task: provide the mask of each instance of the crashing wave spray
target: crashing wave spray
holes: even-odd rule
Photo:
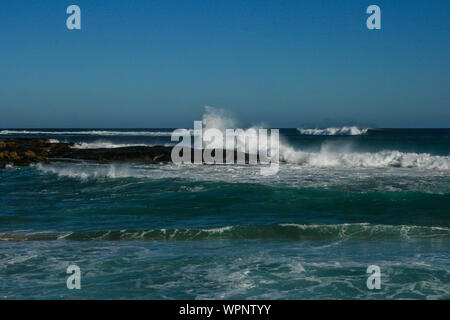
[[[352,152],[348,146],[336,148],[331,148],[328,144],[324,143],[321,148],[320,152],[308,152],[295,149],[281,137],[278,145],[280,157],[280,161],[310,167],[356,168],[386,168],[390,167],[409,168],[444,170],[450,170],[450,156],[437,156],[426,153],[412,153],[402,152],[395,150],[387,150],[373,153],[367,152]],[[237,121],[229,116],[224,110],[217,109],[207,106],[203,118],[203,122],[206,128],[214,128],[223,131],[225,128],[234,127]],[[298,129],[300,134],[319,135],[363,135],[367,133],[369,128],[361,129],[353,126],[340,128],[334,127],[323,129]],[[255,129],[257,133],[258,126],[253,126],[248,129]]]
[[[270,164],[269,168],[261,168],[261,175],[270,175],[278,173],[279,163],[279,129],[271,129],[269,138],[267,129],[235,129],[235,123],[231,118],[224,116],[224,112],[220,109],[217,113],[212,107],[206,107],[206,113],[203,117],[204,121],[194,121],[194,147],[191,146],[191,133],[185,129],[177,129],[172,133],[171,141],[177,141],[182,140],[173,147],[171,154],[171,159],[174,164],[192,163],[197,164],[237,164]],[[270,139],[270,148],[268,143]],[[192,162],[192,155],[194,159]]]

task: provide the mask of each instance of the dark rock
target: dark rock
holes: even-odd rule
[[[132,162],[153,164],[160,163],[167,163],[171,162],[171,157],[172,147],[160,146],[141,146],[116,148],[82,149],[73,148],[74,143],[49,143],[47,139],[25,138],[5,138],[0,140],[0,168],[4,168],[7,164],[11,164],[15,166],[27,166],[33,163],[61,161],[72,161],[76,160],[91,161],[99,163],[124,162]],[[247,153],[244,156],[246,164],[249,160],[249,157]],[[234,158],[236,161],[238,153],[234,152]],[[191,148],[191,158],[194,159],[193,155],[193,151]],[[224,160],[226,155],[224,151]]]

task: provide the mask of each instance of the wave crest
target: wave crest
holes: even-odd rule
[[[319,152],[308,152],[296,150],[288,146],[283,146],[280,149],[280,155],[283,161],[296,164],[303,166],[314,167],[349,168],[387,168],[391,167],[398,168],[412,168],[425,169],[446,170],[450,170],[450,156],[438,156],[425,153],[407,153],[394,150],[389,150],[371,153],[367,152],[328,152],[325,148]]]
[[[104,142],[99,141],[95,142],[83,142],[75,143],[72,147],[72,148],[79,149],[97,149],[106,148],[110,149],[117,148],[125,147],[146,146],[150,146],[152,145],[144,144],[125,144],[109,142]]]
[[[0,234],[0,240],[7,241],[34,241],[57,240],[86,241],[127,241],[138,240],[142,241],[167,240],[189,241],[194,240],[221,240],[244,239],[284,239],[301,241],[306,240],[334,240],[353,239],[370,241],[375,240],[387,240],[400,239],[407,240],[426,239],[438,241],[450,237],[450,229],[443,227],[434,227],[407,225],[380,225],[365,223],[339,224],[333,225],[284,223],[274,225],[252,226],[243,226],[239,225],[211,228],[185,228],[138,230],[116,230],[81,232],[54,233],[50,232],[14,232]]]
[[[323,129],[313,128],[315,129],[301,128],[297,128],[298,131],[303,135],[323,135],[327,136],[342,135],[362,135],[367,134],[369,128],[359,128],[355,126],[345,126],[343,127],[331,127]]]

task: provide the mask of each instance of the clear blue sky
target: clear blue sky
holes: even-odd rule
[[[193,120],[200,120],[205,104],[229,110],[244,123],[264,123],[274,127],[297,127],[304,123],[345,122],[372,123],[382,127],[450,127],[450,0],[368,1],[345,0],[275,1],[194,0],[190,1],[60,0],[3,0],[0,5],[0,127],[190,127]],[[66,27],[66,7],[72,4],[80,5],[82,12],[82,31],[69,31]],[[374,3],[381,7],[382,30],[366,29],[366,7]]]

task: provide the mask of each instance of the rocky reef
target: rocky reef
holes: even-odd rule
[[[117,148],[111,149],[75,149],[73,143],[51,143],[45,139],[8,138],[4,139],[0,139],[0,168],[4,168],[6,165],[23,166],[27,166],[33,163],[59,161],[72,161],[81,160],[92,161],[100,163],[117,162],[138,162],[153,163],[170,162],[171,151],[172,147],[156,146],[148,147],[142,146]]]
[[[171,162],[171,152],[173,147],[161,146],[137,146],[114,148],[82,149],[74,148],[74,143],[50,143],[47,139],[27,138],[4,138],[0,140],[0,169],[8,165],[19,166],[27,166],[34,163],[46,163],[60,161],[89,161],[98,163],[129,162],[153,164],[160,163],[167,163]],[[245,162],[249,163],[249,155],[244,154]],[[236,160],[238,156],[238,152],[234,152],[234,159]],[[191,155],[193,160],[193,151],[191,148]],[[225,161],[225,152],[224,154],[224,163]],[[213,156],[215,151],[212,151]]]

